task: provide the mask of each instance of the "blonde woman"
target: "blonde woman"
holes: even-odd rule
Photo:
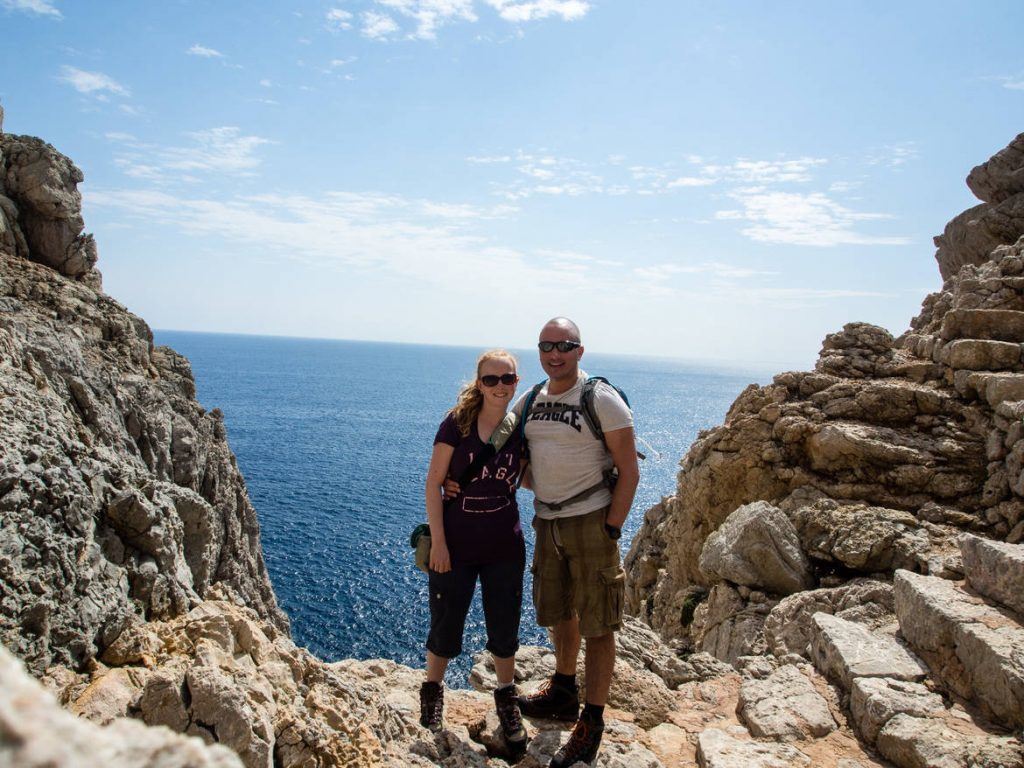
[[[449,660],[461,654],[465,619],[479,578],[488,640],[486,647],[493,657],[499,685],[494,692],[497,713],[510,750],[525,749],[526,736],[517,702],[513,676],[518,640],[525,555],[524,541],[515,497],[523,462],[523,443],[516,429],[501,449],[463,484],[459,495],[444,501],[441,488],[447,478],[458,478],[470,466],[504,418],[518,383],[516,358],[504,350],[490,350],[478,358],[475,380],[464,387],[436,433],[426,481],[426,511],[432,539],[429,576],[431,625],[427,641],[426,679],[421,688],[421,723],[435,732],[442,728],[443,678]]]

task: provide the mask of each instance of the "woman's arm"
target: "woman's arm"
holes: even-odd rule
[[[427,518],[431,533],[430,569],[439,573],[451,571],[450,557],[446,542],[443,523],[443,507],[441,488],[447,475],[454,450],[453,446],[441,442],[434,444],[426,479],[425,498]]]
[[[521,459],[520,462],[519,487],[532,490],[532,476],[529,470],[529,459]]]

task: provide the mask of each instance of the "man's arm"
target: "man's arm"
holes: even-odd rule
[[[634,431],[632,426],[604,433],[606,445],[618,472],[618,479],[612,494],[610,509],[606,518],[606,523],[617,528],[621,528],[630,510],[639,480],[639,472],[635,444]]]

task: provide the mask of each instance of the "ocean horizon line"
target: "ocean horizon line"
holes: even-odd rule
[[[793,361],[759,360],[748,360],[724,358],[691,358],[669,355],[643,355],[614,351],[587,351],[590,358],[624,358],[637,361],[647,361],[661,364],[670,363],[699,368],[706,373],[717,373],[728,375],[756,373],[761,374],[774,374],[788,371],[807,370],[807,367]],[[422,347],[455,350],[473,350],[480,351],[496,347],[500,347],[521,355],[536,353],[535,348],[503,345],[450,344],[391,340],[361,339],[321,336],[300,336],[284,334],[166,328],[153,328],[153,333],[184,334],[309,342],[325,342],[345,344],[360,344],[402,347]]]

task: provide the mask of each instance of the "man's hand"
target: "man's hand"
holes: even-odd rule
[[[444,483],[442,488],[444,501],[450,500],[457,497],[461,492],[461,487],[456,481],[450,478],[447,478]]]
[[[429,568],[433,571],[439,573],[445,573],[451,571],[450,555],[446,544],[433,543],[431,547]]]
[[[631,426],[605,433],[606,444],[618,473],[618,479],[612,493],[610,508],[606,518],[606,523],[614,527],[621,529],[630,510],[639,480],[639,472],[635,447],[634,431]]]

